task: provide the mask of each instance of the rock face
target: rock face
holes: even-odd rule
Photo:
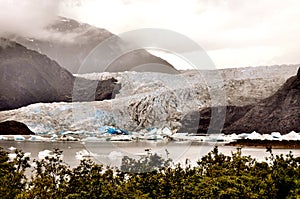
[[[118,58],[108,65],[107,64],[107,60],[103,59],[98,59],[95,56],[89,63],[87,68],[80,67],[84,60],[95,47],[106,39],[113,37],[112,45],[109,46],[111,52],[115,52],[129,45],[122,40],[105,29],[101,29],[84,23],[80,23],[74,20],[60,17],[52,25],[47,28],[52,36],[58,35],[62,38],[54,38],[46,40],[36,39],[17,38],[17,41],[23,45],[29,48],[37,51],[48,56],[73,73],[79,73],[102,72],[106,71],[110,72],[127,71],[133,70],[135,71],[139,70],[137,66],[154,63],[155,64],[161,64],[168,68],[175,70],[168,62],[149,53],[145,50],[139,49],[129,52]],[[147,67],[147,71],[160,71],[160,68]]]
[[[225,133],[237,133],[242,131],[245,132],[249,132],[256,131],[261,133],[280,132],[283,134],[290,133],[288,132],[293,131],[300,132],[300,68],[297,75],[290,78],[286,82],[274,95],[261,101],[261,103],[257,104],[251,109],[241,118],[225,129]]]
[[[241,118],[252,108],[253,108],[253,105],[248,105],[242,107],[234,106],[220,107],[216,107],[206,108],[200,111],[194,111],[189,113],[185,115],[181,121],[182,126],[179,131],[180,132],[199,133],[207,133],[210,127],[211,133],[220,133],[223,131],[233,123]],[[217,113],[214,117],[216,118],[212,121],[211,119],[213,111]],[[227,117],[223,118],[224,114]],[[221,124],[224,123],[224,125]]]
[[[15,121],[5,121],[0,123],[0,135],[33,135],[34,133],[23,123]]]
[[[69,72],[65,69],[61,67],[54,61],[48,58],[47,56],[26,48],[18,43],[7,41],[7,45],[0,47],[0,110],[5,110],[17,108],[33,103],[42,102],[75,101],[85,101],[109,99],[113,96],[113,92],[115,89],[115,79],[109,79],[105,81],[96,81],[86,80],[82,78],[76,78]],[[74,91],[76,92],[76,96],[81,96],[81,98],[73,99]],[[73,87],[75,81],[77,88]]]
[[[194,112],[186,115],[182,122],[184,124],[180,131],[207,132],[208,127],[210,124],[212,110],[222,111],[226,111],[226,117],[223,129],[212,129],[217,132],[222,132],[226,134],[237,133],[235,134],[244,133],[250,133],[254,131],[261,133],[279,132],[285,134],[293,131],[300,132],[300,70],[299,68],[297,75],[289,78],[283,86],[273,95],[261,101],[260,103],[241,107],[234,106],[222,107],[217,107],[207,108],[199,112]],[[223,118],[219,118],[220,121]]]

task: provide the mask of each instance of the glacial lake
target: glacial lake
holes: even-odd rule
[[[122,158],[125,155],[138,158],[147,154],[146,149],[150,149],[151,153],[156,153],[166,158],[168,152],[168,156],[176,163],[185,163],[188,158],[193,166],[197,164],[195,162],[212,150],[216,144],[219,146],[219,151],[227,155],[237,151],[236,147],[230,146],[225,146],[219,143],[188,142],[184,141],[178,142],[162,142],[148,141],[116,142],[54,142],[28,141],[6,141],[0,140],[0,147],[1,147],[7,150],[15,148],[31,153],[31,160],[35,159],[39,159],[39,153],[42,154],[44,150],[52,150],[56,148],[63,151],[63,161],[72,167],[78,166],[82,154],[86,156],[86,152],[89,152],[89,158],[100,164],[114,166],[120,166]],[[242,155],[250,155],[258,160],[262,160],[270,155],[265,148],[247,147],[242,147]],[[273,154],[288,154],[291,150],[295,156],[300,156],[300,149],[273,149]]]

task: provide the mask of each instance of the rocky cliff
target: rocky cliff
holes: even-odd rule
[[[254,105],[249,111],[240,118],[224,129],[225,133],[230,133],[249,132],[256,131],[262,133],[279,132],[283,134],[293,131],[300,132],[300,70],[299,68],[297,75],[292,77],[288,79],[284,85],[273,95],[263,100],[259,103]]]
[[[15,121],[5,121],[0,123],[0,135],[33,135],[34,133],[23,123]]]
[[[279,132],[285,134],[293,131],[300,132],[300,70],[299,68],[297,75],[290,78],[281,86],[277,92],[255,104],[244,106],[237,106],[217,107],[207,108],[199,112],[195,111],[188,114],[183,118],[182,122],[183,126],[180,131],[198,132],[206,133],[210,124],[213,128],[215,125],[210,123],[212,111],[226,112],[226,116],[223,130],[219,128],[215,129],[211,129],[215,132],[222,132],[226,134],[237,133],[235,134],[244,133],[250,133],[254,131],[261,133]],[[217,118],[217,120],[221,120],[223,118]]]
[[[109,79],[104,81],[100,81],[87,80],[83,78],[76,78],[69,72],[65,69],[61,67],[54,61],[48,58],[47,56],[26,48],[18,43],[2,39],[7,42],[5,46],[0,47],[0,110],[5,110],[17,108],[30,104],[40,102],[74,101],[88,101],[108,99],[113,98],[113,93],[116,89],[116,79]],[[77,96],[82,96],[74,99],[74,90]],[[92,96],[90,93],[92,90]]]

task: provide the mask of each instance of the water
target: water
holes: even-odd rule
[[[146,155],[145,149],[150,149],[152,153],[156,153],[166,158],[167,156],[174,160],[175,163],[185,163],[186,159],[189,159],[192,165],[196,165],[196,161],[213,149],[216,143],[208,143],[174,142],[152,142],[148,141],[132,142],[54,142],[23,141],[22,141],[1,141],[0,142],[0,147],[8,150],[11,146],[31,153],[31,159],[38,159],[39,151],[50,150],[57,148],[63,151],[63,160],[72,167],[78,166],[80,160],[78,157],[78,152],[85,150],[91,153],[92,157],[91,157],[96,163],[113,166],[120,166],[122,158],[125,155],[137,158]],[[265,148],[245,147],[241,149],[243,155],[250,155],[258,160],[262,160],[269,155]],[[219,144],[219,151],[229,156],[231,153],[236,151],[236,147],[221,145],[223,144]],[[273,149],[273,154],[288,154],[291,149]],[[299,157],[300,155],[300,149],[292,149],[294,156]]]

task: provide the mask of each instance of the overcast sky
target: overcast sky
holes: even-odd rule
[[[162,28],[171,30],[185,35],[195,41],[206,50],[218,68],[282,64],[292,64],[300,63],[300,1],[296,0],[250,0],[246,1],[236,0],[182,0],[178,1],[174,0],[21,0],[0,0],[1,5],[0,22],[0,27],[3,29],[22,31],[28,34],[34,34],[32,30],[40,28],[44,23],[48,23],[56,15],[60,15],[73,18],[108,30],[116,34],[140,28]],[[42,19],[35,23],[25,23],[37,18]],[[25,8],[28,12],[23,12]],[[8,16],[12,19],[7,20]]]
[[[294,0],[250,0],[246,1],[232,0],[149,0],[85,0],[70,4],[75,1],[65,2],[62,11],[64,15],[78,19],[109,30],[117,34],[139,28],[163,28],[172,30],[190,37],[206,50],[218,68],[227,67],[234,67],[296,63],[300,63],[300,1]]]

